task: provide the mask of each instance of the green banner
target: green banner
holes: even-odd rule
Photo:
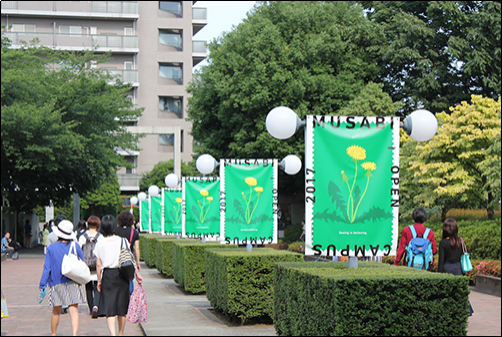
[[[319,254],[330,256],[334,254],[348,256],[381,256],[394,255],[397,247],[399,198],[399,117],[367,117],[307,116],[306,151],[306,255]]]
[[[212,237],[219,236],[220,230],[220,211],[219,207],[220,189],[220,183],[218,178],[210,177],[205,178],[199,177],[190,178],[185,176],[183,179],[183,199],[185,203],[183,218],[183,235],[192,237],[203,236]]]
[[[182,200],[182,193],[181,189],[163,189],[164,220],[164,233],[167,233],[169,235],[182,234],[182,213],[183,209]]]
[[[161,231],[161,226],[162,204],[161,206],[162,202],[161,196],[156,196],[158,197],[150,197],[151,203],[150,201],[151,213],[151,231],[154,233],[160,233]]]
[[[144,231],[148,232],[149,230],[149,221],[150,217],[149,210],[149,202],[150,201],[146,200],[144,201],[140,201],[140,220],[141,230]]]
[[[250,241],[261,243],[277,243],[277,161],[272,159],[266,160],[256,160],[252,159],[240,160],[222,160],[220,162],[220,182],[221,188],[220,199],[221,243],[246,243]]]

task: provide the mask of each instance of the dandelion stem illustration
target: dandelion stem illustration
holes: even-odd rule
[[[175,206],[173,206],[174,209],[176,213],[175,222],[176,224],[180,224],[179,223],[181,219],[181,207],[182,199],[180,198],[176,198],[175,200],[178,204],[178,208]]]
[[[250,224],[254,211],[255,211],[259,201],[260,196],[263,191],[263,187],[258,187],[254,188],[254,189],[257,193],[256,202],[252,211],[250,210],[250,206],[252,199],[253,193],[253,187],[257,185],[257,181],[255,178],[251,177],[247,177],[245,180],[246,183],[250,188],[249,198],[248,196],[247,198],[243,191],[242,194],[244,201],[245,199],[246,206],[245,217],[246,223]]]
[[[347,205],[347,215],[349,222],[353,223],[355,218],[354,207],[354,200],[353,193],[355,186],[357,178],[358,168],[358,161],[366,159],[366,150],[360,146],[354,145],[348,147],[346,151],[347,153],[352,159],[355,163],[355,175],[352,183],[352,187],[350,187],[348,178],[342,170],[342,176],[348,187],[349,193],[349,197]]]
[[[352,223],[355,219],[355,217],[362,200],[364,197],[367,191],[369,184],[370,177],[372,176],[372,171],[376,170],[376,164],[372,162],[366,162],[361,165],[366,171],[366,175],[367,179],[366,187],[364,191],[352,216]]]
[[[202,203],[199,201],[197,201],[198,204],[200,209],[199,218],[200,222],[203,223],[204,223],[205,217],[206,216],[210,206],[211,202],[213,199],[212,197],[208,197],[209,192],[206,190],[201,190],[200,193],[203,197],[203,199]],[[204,211],[206,204],[206,199],[208,200],[208,204],[207,208],[205,212]]]

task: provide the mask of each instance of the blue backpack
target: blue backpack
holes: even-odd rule
[[[432,251],[432,247],[431,242],[427,238],[431,229],[427,228],[421,239],[419,236],[418,238],[414,226],[410,225],[409,227],[413,236],[410,242],[406,248],[407,255],[408,261],[408,266],[413,268],[427,270],[432,262],[433,256]]]

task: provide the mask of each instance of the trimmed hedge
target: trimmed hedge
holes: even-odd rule
[[[466,336],[468,313],[466,309],[469,292],[467,277],[457,277],[452,275],[427,272],[405,267],[394,267],[374,262],[359,262],[357,269],[348,269],[348,263],[322,263],[306,262],[304,263],[275,263],[274,268],[274,325],[278,335],[320,336],[334,335],[339,336],[415,336],[419,335],[438,336]]]
[[[267,248],[258,248],[249,253],[243,248],[238,249],[207,249],[205,253],[206,283],[206,296],[214,308],[232,317],[240,318],[243,325],[248,319],[259,318],[272,318],[274,309],[273,262],[303,262],[303,256],[295,253]]]
[[[155,253],[155,248],[153,244],[149,242],[155,238],[159,238],[162,236],[159,234],[145,234],[141,233],[140,236],[140,260],[143,260],[147,266],[155,266],[155,258],[152,261],[152,253],[153,253],[154,258],[156,256]],[[151,254],[150,250],[154,251],[152,252]]]
[[[157,252],[156,255],[157,259],[156,266],[157,270],[166,276],[172,278],[174,274],[174,259],[173,261],[174,256],[173,251],[174,247],[174,243],[179,242],[191,242],[195,243],[200,242],[200,240],[194,239],[183,239],[177,240],[175,236],[165,236],[161,238],[156,238],[156,248]]]
[[[239,247],[236,245],[223,245],[219,242],[211,242],[201,243],[199,239],[196,242],[185,240],[173,242],[173,249],[172,253],[173,259],[173,271],[174,281],[182,287],[188,292],[195,294],[201,293],[206,291],[205,276],[205,249],[211,249],[234,248]]]

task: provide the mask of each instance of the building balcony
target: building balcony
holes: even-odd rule
[[[191,35],[194,35],[199,31],[205,26],[207,25],[207,8],[201,8],[193,7],[192,10],[192,20],[193,34]]]
[[[113,53],[139,53],[138,42],[138,36],[114,35],[99,35],[81,34],[39,33],[23,32],[25,33],[13,32],[5,32],[4,35],[12,41],[12,48],[16,49],[21,47],[20,41],[29,42],[35,38],[39,40],[38,45],[45,46],[60,50],[78,51],[95,49],[96,52],[105,52],[110,51]]]
[[[123,191],[139,191],[139,182],[140,178],[139,174],[118,174],[118,178],[120,186],[120,190]]]
[[[197,65],[200,62],[206,58],[207,58],[207,52],[206,41],[194,41],[196,40],[192,41],[192,54],[193,66]]]
[[[17,16],[48,17],[77,18],[88,18],[97,19],[101,18],[109,20],[118,19],[122,20],[127,19],[137,20],[139,18],[138,3],[130,1],[1,1],[1,9],[2,15]]]

